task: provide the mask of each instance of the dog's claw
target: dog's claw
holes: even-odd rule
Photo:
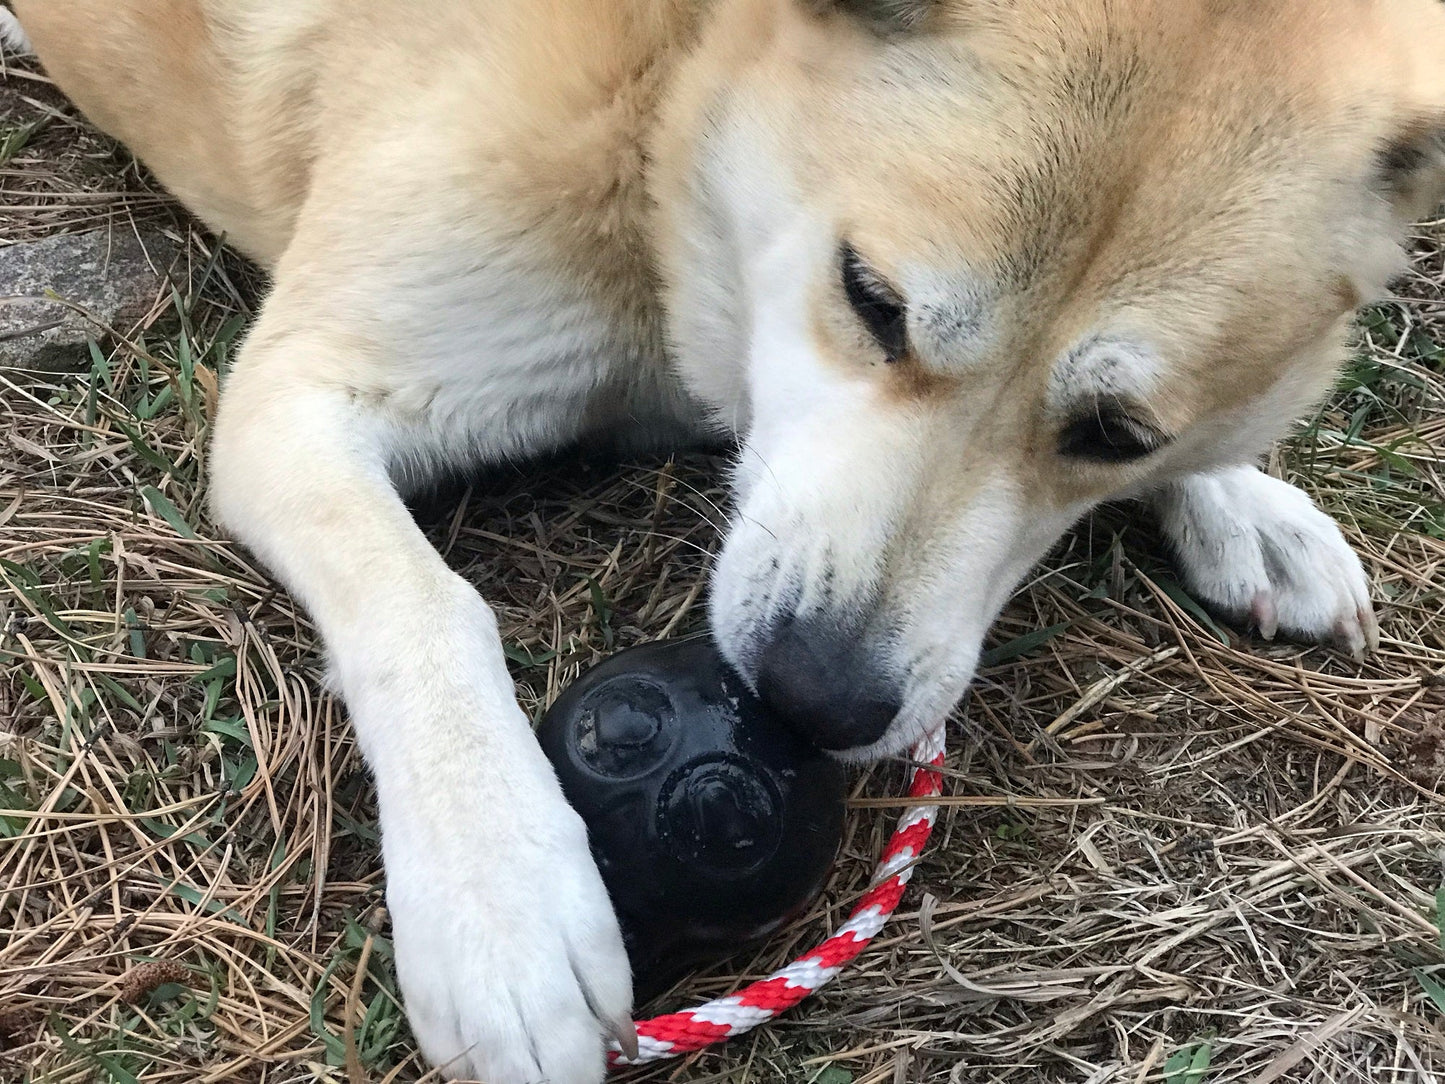
[[[1255,593],[1251,606],[1251,615],[1262,638],[1271,642],[1278,632],[1278,610],[1273,596],[1268,590]]]
[[[1361,627],[1364,631],[1365,643],[1368,651],[1373,652],[1378,650],[1380,645],[1380,631],[1377,617],[1372,606],[1362,606],[1358,611],[1358,619]]]
[[[1364,624],[1357,615],[1354,621],[1342,619],[1335,625],[1334,636],[1336,643],[1358,663],[1364,661],[1366,651],[1367,635]]]
[[[609,1029],[611,1037],[616,1041],[624,1056],[630,1060],[634,1061],[638,1058],[639,1050],[638,1037],[635,1024],[631,1019],[620,1019],[612,1022]]]

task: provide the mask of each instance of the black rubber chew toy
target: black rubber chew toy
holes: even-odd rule
[[[840,844],[845,808],[845,775],[840,766],[769,715],[705,637],[646,645],[618,653],[582,676],[560,696],[540,724],[539,737],[569,800],[588,825],[594,855],[618,913],[633,969],[637,1004],[660,992],[690,967],[729,955],[750,942],[767,936],[804,911],[821,890]]]

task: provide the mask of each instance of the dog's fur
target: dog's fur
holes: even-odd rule
[[[1334,526],[1299,492],[1249,465],[1330,383],[1352,310],[1401,267],[1400,236],[1445,189],[1445,14],[1434,0],[257,0],[13,0],[47,70],[95,122],[127,143],[196,214],[274,272],[275,287],[225,387],[211,456],[215,512],[305,602],[321,631],[378,789],[399,976],[415,1033],[429,1059],[495,1084],[597,1084],[605,1036],[629,1016],[628,963],[585,840],[515,702],[491,610],[423,539],[397,489],[441,466],[524,456],[599,433],[653,444],[720,429],[737,435],[736,516],[713,578],[712,624],[722,648],[771,701],[824,744],[856,757],[894,752],[948,713],[971,677],[984,632],[1018,581],[1070,523],[1102,499],[1137,495],[1155,504],[1193,590],[1226,612],[1361,653],[1377,633],[1361,567]]]

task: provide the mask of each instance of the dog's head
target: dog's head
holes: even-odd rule
[[[1403,228],[1445,192],[1445,5],[1428,0],[722,0],[675,90],[654,156],[671,337],[686,381],[743,440],[735,475],[737,512],[715,572],[711,621],[724,651],[761,692],[824,746],[864,757],[897,750],[949,711],[971,679],[985,631],[1023,575],[1087,508],[1188,472],[1250,461],[1328,389],[1354,309],[1401,269]]]

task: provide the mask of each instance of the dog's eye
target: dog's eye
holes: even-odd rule
[[[1130,415],[1115,404],[1100,404],[1094,408],[1073,418],[1064,428],[1059,439],[1059,453],[1065,457],[1107,463],[1120,463],[1139,459],[1157,450],[1168,442],[1166,436],[1157,428]]]
[[[903,357],[907,349],[906,309],[900,296],[863,262],[851,245],[843,244],[841,256],[841,273],[844,290],[850,305],[891,362]]]

